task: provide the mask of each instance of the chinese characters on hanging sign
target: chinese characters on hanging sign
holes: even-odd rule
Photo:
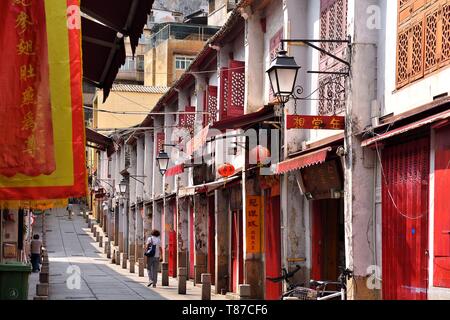
[[[261,251],[261,196],[247,196],[246,215],[246,244],[248,253],[260,253]]]
[[[287,115],[287,129],[297,129],[328,130],[345,130],[345,117],[339,116],[317,116],[295,115]]]
[[[6,107],[2,111],[6,115],[0,121],[0,125],[4,131],[2,135],[5,141],[0,148],[0,152],[4,158],[0,165],[0,174],[10,177],[19,173],[30,176],[37,176],[41,174],[49,174],[55,170],[55,164],[53,150],[53,133],[51,125],[51,115],[50,98],[48,92],[48,67],[46,62],[47,56],[47,45],[45,35],[44,3],[27,0],[9,0],[2,6],[9,6],[10,13],[5,17],[5,24],[10,27],[12,32],[6,35],[5,46],[1,55],[3,61],[13,67],[5,70],[10,72],[9,78],[12,88],[8,90],[2,103]]]

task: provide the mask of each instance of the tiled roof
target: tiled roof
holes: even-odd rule
[[[162,94],[166,93],[169,89],[168,87],[158,86],[145,86],[141,85],[125,84],[113,84],[111,91],[114,92],[114,91],[119,92],[138,92],[145,93]]]

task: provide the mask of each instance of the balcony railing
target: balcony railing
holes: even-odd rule
[[[206,41],[214,35],[219,29],[218,27],[204,26],[195,25],[179,24],[175,24],[171,23],[164,26],[151,36],[148,40],[144,41],[148,49],[154,48],[158,46],[162,43],[170,39],[177,40],[204,41]]]

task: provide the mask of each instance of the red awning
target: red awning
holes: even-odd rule
[[[277,164],[276,167],[275,174],[279,175],[284,174],[288,172],[323,163],[325,162],[328,152],[332,150],[332,147],[327,147],[314,152],[313,152],[287,160]]]
[[[165,176],[169,177],[170,176],[174,176],[178,174],[180,174],[184,172],[184,164],[181,164],[170,168],[166,171]]]
[[[378,135],[374,137],[363,141],[361,144],[362,147],[366,147],[374,144],[378,142],[398,135],[403,134],[409,131],[443,120],[450,118],[450,110],[445,111],[409,124],[387,132],[383,134]]]

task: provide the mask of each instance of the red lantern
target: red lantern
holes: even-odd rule
[[[227,163],[220,165],[218,168],[218,172],[220,176],[224,177],[228,177],[232,176],[235,172],[235,168],[232,164],[228,163]]]
[[[271,155],[270,150],[267,148],[260,145],[258,145],[249,152],[249,163],[252,164],[256,164],[265,162]]]

